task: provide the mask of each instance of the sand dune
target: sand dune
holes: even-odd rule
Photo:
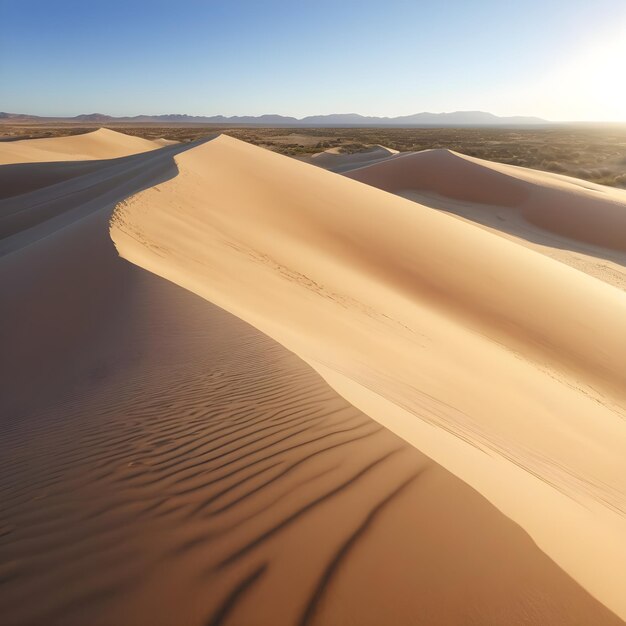
[[[20,624],[455,624],[616,624],[622,622],[553,562],[500,508],[536,534],[546,517],[565,540],[560,553],[545,535],[542,547],[615,612],[621,608],[613,592],[619,583],[620,484],[622,423],[602,402],[620,404],[617,317],[621,292],[463,222],[369,187],[222,136],[205,144],[169,146],[154,152],[99,162],[64,179],[33,164],[34,190],[22,187],[0,202],[0,283],[3,287],[0,364],[2,372],[0,455],[0,612],[5,622]],[[515,299],[499,307],[491,293],[504,278],[495,271],[482,292],[488,312],[471,304],[480,280],[462,289],[472,275],[472,245],[498,256],[504,274],[535,259],[547,281],[567,278],[558,320],[543,323],[536,292],[518,275],[520,298],[533,297],[537,314],[514,313]],[[347,402],[300,358],[260,331],[265,331],[305,357],[337,387],[410,442],[439,456],[457,477]],[[592,335],[563,356],[561,348],[578,328],[567,312],[575,288],[585,289],[590,302],[579,303]],[[597,559],[570,541],[590,531]],[[197,292],[254,323],[248,324],[189,291]],[[583,395],[596,373],[595,400]],[[569,388],[571,372],[580,372],[579,387]],[[567,557],[590,570],[586,578]],[[477,485],[498,508],[465,483]],[[543,333],[555,344],[531,341]],[[435,400],[445,390],[448,406]]]
[[[447,211],[479,223],[496,232],[505,233],[539,251],[626,290],[626,191],[602,186],[569,177],[490,162],[444,150],[427,150],[422,152],[404,154],[390,163],[373,164],[345,174],[351,178],[436,208]]]
[[[0,165],[20,163],[50,162],[72,160],[110,159],[154,150],[163,146],[163,140],[152,141],[116,132],[108,129],[101,128],[96,131],[77,135],[50,138],[4,142],[0,143]]]
[[[368,165],[380,162],[388,159],[398,154],[398,151],[380,145],[376,145],[368,149],[355,153],[342,153],[339,148],[331,148],[324,151],[301,159],[303,161],[334,172],[345,172]]]
[[[180,141],[163,138],[158,138],[151,141],[161,147],[172,145],[174,145],[180,143]]]
[[[175,157],[180,175],[121,204],[116,213],[111,234],[122,256],[213,301],[263,330],[312,364],[345,397],[469,483],[525,528],[546,553],[612,609],[626,614],[621,583],[626,555],[624,429],[626,329],[626,295],[587,275],[463,221],[386,193],[223,136]],[[511,192],[502,185],[494,191],[498,202],[517,203],[523,194],[516,181]],[[405,159],[401,157],[384,164],[388,167]],[[488,172],[489,180],[504,174]],[[477,185],[474,201],[484,185]]]

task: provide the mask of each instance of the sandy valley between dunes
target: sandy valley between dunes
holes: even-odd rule
[[[65,138],[0,143],[0,238],[2,378],[0,437],[0,614],[10,624],[620,624],[626,616],[623,582],[626,574],[626,294],[622,275],[626,260],[626,192],[532,171],[496,165],[444,151],[354,159],[342,158],[338,174],[223,136],[192,144],[168,146],[106,130]]]

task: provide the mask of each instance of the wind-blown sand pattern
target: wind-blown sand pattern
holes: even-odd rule
[[[34,191],[19,190],[0,202],[0,281],[9,298],[2,300],[2,418],[0,442],[0,613],[6,623],[27,624],[417,624],[618,624],[618,599],[622,492],[619,344],[607,345],[601,331],[620,342],[622,292],[473,225],[356,182],[222,136],[203,144],[176,146],[109,161],[49,184],[39,164],[33,171]],[[445,290],[406,290],[424,277],[398,272],[386,239],[395,233],[398,254],[404,244],[393,222],[399,214],[426,227],[432,219],[456,243],[483,245],[506,264],[509,252],[547,272],[546,282],[564,276],[599,300],[580,307],[597,333],[561,357],[569,332],[566,300],[558,310],[563,333],[550,333],[553,344],[532,341],[554,329],[520,315],[514,330],[491,321],[479,328],[467,294],[460,290],[455,311]],[[440,246],[443,260],[427,270],[444,279],[447,245],[417,236],[403,223],[417,262],[423,262],[414,244]],[[586,546],[571,545],[583,530],[597,532],[598,572]],[[296,355],[303,356],[349,399],[363,405],[376,422],[349,403]],[[540,520],[549,517],[564,542],[556,550]],[[495,406],[482,405],[480,378],[487,378]],[[452,474],[417,450],[416,446],[451,466]],[[196,292],[253,324],[249,325],[189,291]],[[566,558],[568,554],[591,570],[587,577]],[[539,549],[523,528],[542,535]],[[588,363],[592,342],[604,348]],[[447,407],[433,395],[446,388]],[[535,296],[522,281],[520,298]],[[354,244],[367,246],[368,265]],[[574,388],[571,371],[585,378]]]

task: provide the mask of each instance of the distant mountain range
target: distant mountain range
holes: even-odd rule
[[[425,112],[396,117],[384,117],[364,116],[352,113],[312,116],[300,118],[278,115],[244,116],[192,116],[183,114],[141,115],[130,117],[116,117],[98,113],[78,115],[74,117],[46,117],[0,112],[0,122],[34,122],[95,123],[99,124],[124,123],[204,124],[249,126],[287,126],[291,127],[304,126],[324,127],[359,126],[396,126],[400,127],[413,126],[516,126],[549,124],[546,120],[536,117],[519,116],[501,117],[487,112],[477,111],[459,111],[448,113],[433,113]]]

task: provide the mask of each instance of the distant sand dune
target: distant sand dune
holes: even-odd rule
[[[394,193],[408,196],[420,201],[423,197],[411,193],[429,193],[459,201],[465,206],[469,204],[490,206],[492,215],[500,210],[505,221],[510,213],[507,209],[515,209],[526,222],[556,235],[601,248],[626,253],[626,191],[603,186],[569,177],[476,159],[447,150],[427,150],[422,152],[401,154],[399,158],[370,165],[348,173],[348,177]]]
[[[174,145],[180,143],[180,141],[163,138],[158,138],[151,141],[161,147],[165,146]]]
[[[461,155],[447,150],[428,150],[418,153],[403,154],[393,166],[381,162],[348,172],[348,177],[397,194],[422,204],[448,212],[481,225],[494,233],[502,235],[626,291],[626,237],[626,192],[563,176],[494,163]]]
[[[163,140],[152,141],[102,128],[98,130],[84,134],[50,138],[4,142],[0,142],[0,164],[48,162],[71,160],[109,159],[154,150],[162,147]]]
[[[5,390],[0,397],[0,613],[5,623],[88,624],[415,624],[617,624],[621,622],[543,553],[525,532],[471,487],[347,402],[299,358],[253,326],[265,330],[304,355],[349,396],[374,392],[363,404],[407,440],[458,460],[452,470],[464,480],[481,486],[498,505],[509,502],[484,483],[487,472],[525,508],[529,506],[556,525],[570,555],[589,557],[568,543],[581,527],[568,502],[574,497],[590,510],[584,528],[597,533],[599,572],[588,558],[586,579],[569,561],[566,568],[614,610],[621,608],[611,593],[616,564],[602,551],[621,549],[605,507],[619,507],[620,426],[598,399],[576,409],[584,391],[563,386],[564,369],[545,374],[533,359],[553,353],[537,345],[522,359],[476,330],[439,293],[413,291],[419,273],[388,281],[399,260],[417,257],[414,237],[407,258],[392,220],[417,214],[424,229],[433,221],[460,242],[492,242],[505,261],[513,244],[453,218],[335,175],[221,136],[203,145],[172,145],[157,151],[100,163],[65,178],[34,165],[35,190],[22,188],[0,202],[0,283],[7,297],[0,302],[0,364]],[[444,386],[451,404],[466,398],[461,374],[472,375],[471,420],[457,421],[452,406],[435,416],[426,394],[445,370]],[[621,399],[610,382],[617,356],[608,349],[589,364],[578,362],[587,349],[585,342],[553,367],[578,366],[588,380],[594,367],[606,369],[604,401]],[[579,315],[594,314],[604,305],[619,306],[604,286],[565,267],[567,278],[601,299]],[[405,423],[396,414],[407,379],[425,409]],[[498,337],[525,340],[531,320],[521,315],[522,330],[498,329]],[[355,243],[370,246],[361,253],[391,264],[380,275],[364,261]],[[495,408],[480,425],[481,395],[490,387]],[[453,283],[445,271],[446,247],[427,269]],[[254,323],[249,325],[172,282],[208,297]],[[609,310],[603,318],[589,318],[618,340]],[[545,410],[518,422],[533,400]],[[120,259],[108,233],[115,205],[110,234],[121,253],[153,273]],[[554,444],[556,434],[573,447],[570,456]],[[466,311],[469,295],[460,293],[456,308]],[[397,255],[384,247],[395,231]],[[429,352],[412,363],[407,356],[424,348]],[[501,367],[516,363],[508,383]],[[133,137],[115,139],[130,151]],[[535,254],[522,248],[522,261]],[[380,359],[378,370],[366,356]]]
[[[399,153],[398,151],[382,146],[378,145],[355,153],[342,153],[339,148],[331,148],[324,151],[301,159],[303,161],[323,168],[335,172],[345,172],[389,159]]]

